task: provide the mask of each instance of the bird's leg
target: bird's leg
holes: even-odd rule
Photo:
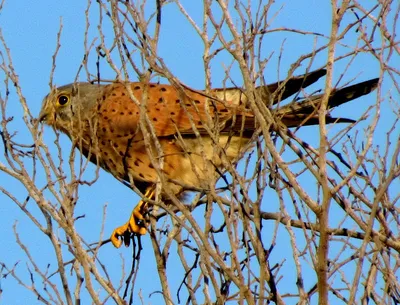
[[[131,233],[136,234],[145,235],[147,232],[147,230],[143,215],[147,212],[148,208],[148,201],[141,200],[136,206],[133,211],[128,222],[114,230],[111,237],[111,241],[116,248],[120,247],[123,240],[126,245],[129,245],[129,241]],[[152,199],[155,193],[155,187],[149,187],[143,196],[149,199]]]

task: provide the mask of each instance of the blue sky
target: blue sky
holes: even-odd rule
[[[32,113],[36,116],[39,112],[43,97],[49,92],[49,75],[52,64],[52,56],[56,47],[56,37],[62,20],[63,27],[61,39],[61,47],[57,59],[54,84],[59,85],[73,82],[84,55],[83,35],[85,30],[85,17],[86,1],[55,1],[51,0],[33,1],[21,1],[7,0],[0,14],[0,26],[5,40],[11,52],[13,63],[19,77],[20,85]],[[159,52],[172,72],[186,85],[200,89],[204,87],[204,72],[201,41],[173,5],[168,5],[164,10]],[[102,171],[99,179],[94,185],[81,187],[77,213],[85,214],[85,220],[77,224],[78,230],[90,236],[87,231],[92,229],[88,224],[93,224],[93,243],[100,229],[103,205],[107,204],[107,217],[105,225],[105,236],[109,235],[113,228],[125,221],[131,208],[139,200],[138,196],[118,182],[110,175]],[[19,261],[18,271],[23,274],[26,269],[26,258],[17,246],[12,228],[16,222],[21,239],[29,246],[41,265],[45,266],[52,258],[53,253],[46,250],[47,240],[6,196],[0,195],[0,245],[0,261],[10,266]],[[307,0],[284,5],[280,13],[272,23],[274,28],[287,27],[329,34],[331,11],[329,1]],[[284,54],[280,68],[280,74],[284,77],[291,64],[301,55],[311,51],[315,42],[313,37],[284,32],[277,32],[268,36],[264,43],[265,58],[272,54],[264,76],[269,83],[277,80],[277,64],[281,45],[284,40]],[[16,283],[11,277],[0,279],[1,289],[0,304],[40,304],[31,293]],[[144,249],[138,280],[147,284],[142,287],[145,296],[157,288],[156,272],[149,238],[145,236],[142,240]],[[352,64],[341,84],[357,77],[360,81],[379,76],[379,63],[367,54],[359,54]],[[29,143],[33,140],[22,127],[22,112],[16,96],[12,91],[7,114],[16,118],[12,125],[19,132],[18,136],[19,140]],[[112,271],[119,272],[121,264],[121,256],[130,261],[130,250],[123,248],[117,250],[109,246],[101,251]],[[352,103],[334,113],[357,118],[377,97],[373,94],[361,102]],[[230,64],[230,58],[221,56],[212,68],[212,78],[214,86],[221,87],[224,76],[223,67]],[[1,184],[22,200],[27,194],[22,186],[0,172]],[[184,4],[197,20],[201,20],[202,6],[195,2],[186,0]],[[97,15],[96,4],[93,4],[90,13],[92,26],[89,33],[91,38],[96,37]],[[307,129],[300,135],[317,146],[317,142],[311,138],[317,134],[317,130]],[[342,61],[335,66],[335,80],[340,76],[348,61]],[[115,76],[102,62],[102,77],[114,80]],[[312,67],[318,68],[326,61],[326,54],[320,54]],[[358,37],[352,30],[343,42],[349,43]],[[88,64],[93,74],[96,70],[94,56]],[[238,84],[242,83],[240,75],[235,69],[233,77]],[[52,140],[51,129],[47,128],[45,132],[50,146]],[[156,304],[160,301],[159,296],[155,295],[149,301]],[[278,11],[282,3],[277,1],[272,10]],[[112,39],[112,31],[106,31],[106,39]],[[171,263],[179,269],[179,261],[171,259]],[[67,139],[62,139],[64,147],[69,147]],[[82,72],[79,80],[86,81],[85,76]],[[1,83],[0,90],[3,97],[4,89]],[[131,72],[131,81],[137,80]],[[305,72],[299,68],[296,74]],[[322,79],[319,87],[325,85]],[[339,54],[345,49],[338,49]]]

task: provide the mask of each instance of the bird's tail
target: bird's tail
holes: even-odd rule
[[[277,108],[273,113],[278,116],[287,127],[294,127],[306,125],[314,125],[319,124],[318,110],[325,94],[320,94],[305,98],[299,101],[294,101],[284,106]],[[332,109],[357,98],[370,93],[378,86],[379,78],[373,79],[340,89],[333,90],[329,98],[328,105],[328,109]],[[332,123],[339,122],[350,123],[355,121],[348,118],[332,117],[327,113],[326,119],[326,123]]]
[[[326,70],[322,69],[313,72],[265,86],[256,87],[257,92],[264,102],[270,107],[272,115],[278,120],[290,128],[311,125],[318,125],[319,121],[318,110],[325,94],[312,95],[301,99],[294,99],[293,101],[282,106],[280,102],[294,94],[298,93],[304,88],[314,83],[320,78],[326,74]],[[334,108],[371,92],[377,87],[379,80],[380,79],[377,78],[339,89],[336,89],[331,92],[328,103],[328,110]],[[257,125],[255,121],[255,117],[250,114],[240,115],[226,122],[225,127],[222,131],[239,131],[247,135],[251,135],[254,131]],[[213,94],[222,100],[233,101],[233,104],[240,105],[246,107],[247,102],[247,98],[241,90],[237,88],[231,88],[227,89],[215,89]],[[340,122],[345,123],[350,123],[355,122],[353,119],[340,117],[333,117],[328,113],[325,120],[327,124]]]

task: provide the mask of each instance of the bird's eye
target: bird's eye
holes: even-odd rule
[[[65,106],[69,101],[69,96],[65,95],[60,95],[57,100],[58,105],[63,106]]]

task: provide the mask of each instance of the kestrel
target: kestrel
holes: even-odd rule
[[[81,153],[120,180],[124,180],[131,184],[148,198],[154,198],[155,186],[158,179],[157,169],[164,173],[170,190],[176,195],[180,195],[186,186],[196,189],[208,184],[210,171],[214,173],[218,169],[223,172],[226,162],[236,163],[250,146],[252,137],[257,127],[255,117],[248,107],[248,98],[240,88],[214,89],[208,92],[193,90],[185,87],[141,82],[125,83],[115,83],[104,85],[80,82],[58,87],[44,98],[39,120],[66,134]],[[315,95],[280,106],[276,104],[317,81],[327,71],[322,69],[281,82],[257,87],[254,94],[262,99],[270,110],[274,118],[288,127],[319,124],[318,110],[323,94]],[[147,210],[147,201],[141,200],[134,210],[128,222],[114,231],[110,239],[117,248],[124,242],[128,243],[132,234],[143,234],[147,232],[144,214]],[[333,91],[328,104],[330,109],[369,93],[376,88],[379,79],[373,79],[358,84]],[[157,139],[163,155],[159,155],[160,149],[146,143],[142,126],[148,126],[151,121],[153,133]],[[354,122],[346,118],[335,118],[327,114],[326,123],[343,122]],[[216,141],[221,149],[220,153],[216,153],[215,146]],[[211,135],[218,129],[218,137]],[[145,121],[147,125],[139,124]]]

